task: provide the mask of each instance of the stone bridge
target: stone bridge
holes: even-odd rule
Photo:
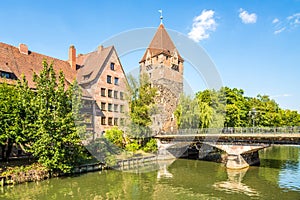
[[[258,150],[268,147],[275,144],[282,145],[300,145],[300,127],[277,127],[275,128],[234,128],[191,130],[180,130],[176,133],[162,133],[153,137],[156,138],[158,146],[158,158],[161,159],[178,158],[185,152],[190,145],[197,144],[205,144],[219,149],[227,153],[226,167],[230,169],[239,169],[247,167],[251,165],[259,163],[259,159]],[[205,149],[196,148],[200,152],[205,153]]]

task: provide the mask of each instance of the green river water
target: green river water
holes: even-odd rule
[[[274,146],[260,151],[261,165],[258,167],[251,167],[247,170],[234,171],[228,170],[220,163],[209,162],[196,160],[179,159],[175,161],[163,162],[158,163],[154,166],[161,169],[154,170],[149,166],[129,172],[117,170],[110,170],[106,171],[89,173],[74,177],[55,178],[37,183],[30,183],[18,185],[11,187],[0,188],[0,199],[77,199],[140,199],[144,200],[151,199],[186,199],[240,199],[275,199],[286,200],[284,199],[300,200],[300,165],[299,161],[300,153],[300,147],[292,146]]]

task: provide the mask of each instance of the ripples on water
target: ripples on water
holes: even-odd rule
[[[261,167],[251,167],[247,170],[228,170],[222,164],[218,163],[193,160],[185,160],[181,159],[168,163],[156,163],[155,167],[159,167],[159,170],[149,171],[141,169],[136,169],[130,172],[122,172],[117,170],[91,173],[81,175],[76,177],[56,178],[38,183],[29,183],[0,189],[0,199],[140,199],[144,200],[151,199],[170,199],[174,200],[179,199],[236,199],[240,200],[245,199],[300,199],[300,182],[299,147],[292,147],[275,146],[260,151],[261,163]]]

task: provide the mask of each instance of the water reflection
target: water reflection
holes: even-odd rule
[[[279,174],[279,185],[281,188],[285,188],[290,190],[299,191],[300,191],[300,167],[299,162],[291,161],[287,161],[282,168]]]
[[[157,173],[157,179],[164,178],[172,178],[173,176],[173,174],[168,171],[168,166],[169,166],[177,159],[171,159],[173,160],[160,161],[158,162],[159,168],[158,172]]]
[[[249,186],[245,185],[247,184],[242,183],[242,181],[245,175],[248,170],[248,168],[244,168],[246,169],[235,170],[227,169],[227,173],[228,179],[227,181],[223,181],[215,183],[213,186],[215,189],[229,193],[242,193],[248,196],[259,196],[259,193],[254,189]]]
[[[233,200],[260,199],[300,199],[300,183],[299,148],[282,146],[278,147],[271,147],[266,150],[262,150],[260,154],[261,162],[261,166],[238,171],[234,170],[228,170],[219,163],[201,161],[197,160],[189,160],[179,159],[174,162],[174,160],[168,160],[164,162],[159,161],[154,164],[145,165],[140,168],[134,168],[122,171],[120,170],[113,170],[84,174],[74,177],[67,177],[55,178],[37,183],[31,183],[19,185],[12,187],[5,187],[0,189],[0,199],[37,199],[41,200],[56,199],[131,199],[155,200],[176,199],[192,200],[197,199],[229,199]]]

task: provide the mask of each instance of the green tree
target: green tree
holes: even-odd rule
[[[157,90],[156,88],[151,86],[148,75],[144,74],[140,77],[139,83],[133,76],[128,76],[129,84],[129,99],[130,111],[129,115],[131,120],[129,125],[128,123],[129,130],[128,131],[128,136],[131,138],[135,138],[139,140],[139,144],[142,145],[144,140],[151,135],[151,131],[149,127],[151,126],[152,122],[151,116],[155,108],[155,98]]]
[[[76,120],[72,108],[72,103],[77,104],[76,102],[72,102],[74,90],[72,85],[66,90],[64,74],[61,71],[57,80],[52,64],[50,65],[45,61],[43,61],[43,69],[39,75],[34,74],[34,81],[36,85],[36,89],[35,100],[37,109],[36,132],[32,136],[33,144],[30,150],[40,163],[52,171],[56,171],[69,172],[75,164],[81,160],[84,156],[83,149],[79,136],[79,130],[76,126],[75,121]]]
[[[181,95],[178,106],[177,107],[174,113],[177,122],[178,128],[183,129],[188,129],[207,128],[210,126],[212,118],[213,110],[209,105],[207,102],[203,102],[198,100],[196,96],[196,98],[192,98],[189,96]]]
[[[23,76],[21,81],[18,81],[17,86],[12,86],[5,83],[0,84],[0,122],[1,120],[0,129],[1,133],[0,138],[0,143],[2,147],[2,160],[8,161],[10,155],[14,144],[21,146],[24,151],[24,144],[28,144],[31,132],[33,132],[34,128],[35,113],[33,112],[34,108],[32,107],[33,101],[33,93],[28,86],[27,82],[24,76]]]
[[[106,139],[107,139],[112,143],[121,148],[125,147],[126,142],[126,138],[124,136],[123,131],[117,128],[118,127],[114,127],[108,130],[106,130],[105,135],[104,135]]]
[[[129,75],[130,96],[130,116],[133,123],[137,125],[146,127],[151,125],[151,122],[152,124],[150,112],[153,106],[154,102],[154,98],[156,95],[157,90],[156,88],[151,86],[149,79],[149,77],[145,74],[143,74],[140,79],[140,83],[138,83],[134,77],[130,76]]]
[[[221,91],[217,91],[213,89],[211,90],[207,90],[209,89],[202,91],[201,91],[196,94],[196,97],[200,106],[202,104],[209,106],[211,109],[212,110],[207,112],[211,113],[211,116],[210,123],[203,127],[219,128],[224,126],[225,106],[225,99],[224,95]]]
[[[18,98],[16,90],[13,86],[10,86],[5,83],[1,84],[0,85],[0,122],[1,120],[0,127],[0,142],[2,149],[2,158],[4,161],[8,161],[12,148],[13,144],[16,140],[16,138],[20,129],[20,127],[18,123],[16,123],[19,117],[18,116]],[[5,149],[7,149],[6,153]]]

